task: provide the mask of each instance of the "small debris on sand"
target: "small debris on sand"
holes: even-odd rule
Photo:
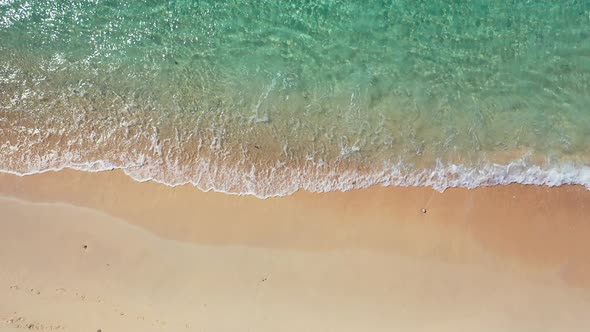
[[[424,215],[427,211],[425,208],[422,208],[421,211]]]

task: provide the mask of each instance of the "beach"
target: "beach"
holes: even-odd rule
[[[267,199],[200,191],[191,186],[170,187],[153,182],[136,182],[119,171],[91,173],[66,170],[29,176],[0,175],[0,330],[127,331],[451,331],[587,331],[590,327],[590,265],[587,255],[590,249],[590,191],[579,186],[546,187],[515,185],[448,190],[441,193],[428,188],[378,187],[347,192],[318,193],[298,192],[291,196]]]
[[[430,331],[551,332],[590,331],[590,59],[589,0],[486,1],[410,0],[382,1],[325,0],[317,1],[244,1],[0,0],[0,331],[196,331],[223,332]]]

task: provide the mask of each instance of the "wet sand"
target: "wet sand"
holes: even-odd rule
[[[514,185],[467,190],[453,188],[441,194],[428,188],[373,188],[343,193],[316,194],[301,192],[289,197],[262,200],[252,197],[201,192],[190,186],[172,188],[152,182],[136,183],[119,171],[88,173],[67,170],[23,177],[0,173],[0,331],[27,329],[77,331],[417,331],[585,331],[590,329],[590,218],[590,191],[574,185],[555,188]]]

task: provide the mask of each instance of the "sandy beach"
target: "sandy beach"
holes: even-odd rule
[[[136,1],[0,0],[0,332],[41,331],[92,332],[457,332],[590,332],[590,61],[589,0],[553,1],[332,1]]]
[[[566,186],[553,188],[515,185],[473,189],[450,189],[441,194],[428,188],[389,188],[375,187],[363,190],[317,194],[300,192],[288,197],[261,200],[253,197],[201,192],[191,186],[171,188],[154,182],[137,183],[119,171],[90,173],[67,170],[30,176],[0,174],[0,331],[40,330],[73,331],[538,331],[590,331],[590,203],[590,191],[580,186]]]

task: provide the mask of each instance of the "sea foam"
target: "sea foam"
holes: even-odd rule
[[[305,170],[283,166],[279,169],[270,171],[271,176],[260,179],[255,176],[253,171],[246,175],[237,167],[223,167],[219,169],[212,169],[206,162],[202,163],[203,170],[198,171],[199,177],[191,178],[181,172],[174,173],[174,166],[164,171],[146,163],[139,165],[118,165],[109,161],[99,160],[83,163],[71,163],[49,168],[30,168],[22,171],[3,169],[0,172],[21,176],[25,176],[67,169],[88,172],[96,172],[121,170],[132,179],[139,182],[153,181],[168,186],[175,187],[189,184],[205,192],[211,191],[239,195],[252,195],[263,199],[290,195],[300,190],[316,192],[347,191],[375,186],[394,187],[430,187],[437,191],[442,192],[449,188],[463,188],[474,189],[478,187],[514,184],[535,185],[552,187],[563,185],[581,185],[590,190],[590,167],[567,164],[545,167],[529,164],[524,158],[505,164],[488,164],[476,168],[438,162],[434,168],[419,170],[414,170],[403,164],[392,165],[367,173],[361,173],[353,171],[335,172],[323,169]],[[218,174],[223,174],[223,179]]]

